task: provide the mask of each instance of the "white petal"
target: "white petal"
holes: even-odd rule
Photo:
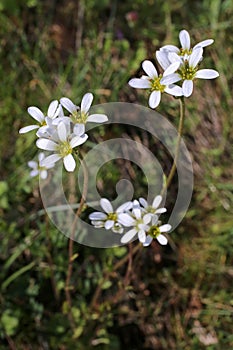
[[[212,39],[207,39],[205,40],[200,42],[193,47],[193,50],[199,47],[203,47],[202,48],[210,45],[215,41]]]
[[[144,230],[140,230],[138,233],[138,238],[141,243],[144,243],[146,239],[146,235]]]
[[[146,74],[151,78],[159,77],[158,76],[158,74],[156,69],[152,62],[148,60],[146,60],[142,63],[142,67]]]
[[[192,94],[193,90],[193,81],[191,80],[185,80],[182,85],[183,93],[185,97],[189,97]]]
[[[42,152],[40,152],[38,156],[38,159],[40,163],[45,157],[45,154]]]
[[[36,120],[41,123],[42,122],[43,122],[45,117],[44,116],[44,115],[40,109],[36,107],[32,106],[33,107],[29,107],[27,110],[30,115]]]
[[[159,104],[161,100],[161,92],[159,91],[154,91],[150,94],[149,101],[149,105],[152,109],[156,108]]]
[[[123,225],[127,227],[132,226],[135,224],[135,219],[132,218],[129,214],[125,213],[119,213],[118,217],[118,221]]]
[[[162,78],[160,82],[163,85],[169,85],[177,82],[181,80],[181,78],[179,74],[175,73],[168,75],[167,76]]]
[[[19,130],[19,133],[22,134],[26,133],[32,130],[38,129],[40,127],[37,125],[32,125],[24,127]]]
[[[39,174],[39,170],[38,169],[34,169],[36,170],[32,170],[30,173],[30,176],[33,177],[37,176]]]
[[[48,108],[48,112],[47,113],[48,117],[53,118],[55,115],[55,113],[57,109],[58,105],[58,101],[56,100],[55,100],[51,102]]]
[[[167,51],[174,52],[178,54],[180,50],[179,49],[179,48],[173,45],[166,45],[164,46],[159,50],[164,51],[164,50]]]
[[[178,96],[183,96],[183,91],[181,87],[173,84],[171,84],[167,86],[164,91],[169,94],[173,96],[180,97]]]
[[[127,211],[131,209],[133,204],[132,205],[132,201],[129,201],[122,204],[122,205],[118,207],[116,211],[117,213],[121,213],[125,211]]]
[[[140,204],[138,200],[134,200],[133,203],[133,209],[138,208],[136,209],[141,209],[141,208]]]
[[[76,164],[73,156],[71,155],[73,154],[69,154],[63,158],[64,166],[67,171],[70,172],[74,171],[74,170],[76,166]]]
[[[156,238],[161,245],[167,245],[168,240],[167,239],[164,235],[161,234],[156,237]]]
[[[103,221],[97,221],[93,220],[95,221],[91,221],[91,224],[95,226],[96,228],[100,228],[104,227],[104,225]]]
[[[170,62],[168,58],[168,56],[166,52],[167,51],[163,51],[159,50],[160,51],[156,51],[156,57],[161,67],[165,70],[168,68],[171,63]]]
[[[85,113],[87,113],[89,110],[91,106],[93,99],[93,94],[91,93],[86,93],[83,97],[81,103],[81,111]]]
[[[136,78],[131,79],[128,83],[131,87],[135,88],[139,88],[143,89],[150,88],[151,86],[151,84],[148,79]]]
[[[77,106],[68,98],[64,97],[60,99],[60,102],[63,107],[72,114],[73,112],[77,110]]]
[[[89,115],[87,119],[87,122],[102,123],[108,121],[108,117],[106,115],[102,114],[91,114],[93,115]]]
[[[153,208],[156,209],[158,208],[162,200],[162,196],[161,195],[157,195],[154,199],[152,205]]]
[[[90,214],[89,217],[90,220],[103,220],[107,219],[107,215],[105,213],[99,212],[94,212]]]
[[[70,140],[70,145],[73,149],[74,148],[84,143],[88,139],[88,135],[86,134],[85,134],[81,136],[77,136],[73,137],[71,141]]]
[[[107,220],[104,225],[105,229],[107,230],[111,229],[114,225],[114,220]]]
[[[73,130],[74,134],[78,136],[82,136],[85,132],[85,126],[84,124],[80,124],[78,123],[74,125],[74,129]]]
[[[157,215],[153,215],[152,218],[151,223],[152,225],[156,225],[158,221],[158,216]]]
[[[141,198],[143,197],[139,198],[139,201],[141,205],[145,208],[149,207],[148,206],[148,205],[147,201],[143,198]]]
[[[136,218],[136,219],[140,219],[141,217],[141,208],[133,208],[133,213]]]
[[[190,48],[190,37],[189,33],[185,30],[181,30],[183,31],[180,31],[179,36],[180,42],[183,49],[185,49],[189,50]]]
[[[171,226],[170,224],[167,224],[163,225],[159,227],[161,233],[162,232],[166,232],[170,231],[172,227]]]
[[[149,214],[145,214],[143,217],[143,222],[146,226],[151,220],[151,213],[147,213]]]
[[[132,229],[130,230],[123,235],[121,239],[121,243],[126,244],[124,243],[128,243],[137,233],[137,230],[136,229]]]
[[[175,63],[178,62],[182,63],[183,61],[182,59],[177,53],[173,52],[169,52],[168,55],[168,57],[171,63]]]
[[[28,164],[29,167],[33,169],[36,169],[38,167],[38,163],[34,161],[29,161]]]
[[[57,129],[58,135],[59,138],[61,142],[63,142],[67,140],[67,133],[65,124],[62,122],[61,121],[58,125]]]
[[[58,145],[54,142],[50,140],[43,138],[41,138],[36,141],[36,143],[37,147],[41,149],[51,151],[55,151],[58,147]]]
[[[47,170],[42,170],[40,173],[41,180],[42,179],[46,179],[47,178],[47,174],[48,174]]]
[[[191,55],[189,57],[189,66],[193,67],[194,69],[200,61],[202,57],[203,53],[203,49],[200,47],[201,48],[196,48],[196,49],[192,51]]]
[[[112,206],[109,200],[105,198],[101,198],[100,203],[101,206],[106,213],[113,213],[114,211]]]
[[[144,247],[146,247],[150,245],[153,240],[153,238],[152,237],[148,235],[146,238],[145,242],[143,244]]]
[[[208,79],[213,79],[218,77],[219,75],[219,74],[216,70],[210,69],[200,69],[202,70],[198,70],[195,75],[195,78]]]
[[[161,214],[167,212],[167,209],[165,208],[158,208],[160,209],[156,209],[156,214]]]
[[[41,166],[45,166],[47,168],[53,167],[56,162],[61,159],[61,156],[57,154],[53,154],[45,158],[44,159],[41,163]]]
[[[163,75],[164,77],[174,73],[177,71],[181,63],[179,62],[181,61],[177,61],[173,63],[165,70],[165,71]]]

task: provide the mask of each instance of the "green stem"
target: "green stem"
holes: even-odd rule
[[[69,254],[69,262],[67,270],[67,275],[66,279],[65,288],[66,300],[68,308],[68,316],[72,329],[76,328],[75,327],[75,324],[72,313],[72,307],[71,288],[70,284],[73,268],[73,262],[74,260],[73,255],[73,251],[74,239],[77,222],[78,219],[81,214],[86,199],[88,186],[88,170],[85,162],[83,158],[79,157],[79,159],[84,171],[84,181],[82,194],[79,206],[76,213],[75,218],[72,225],[71,235],[69,239],[68,256]]]
[[[174,158],[172,166],[166,181],[166,183],[163,187],[161,194],[163,196],[165,191],[167,190],[171,183],[176,171],[178,158],[179,157],[180,145],[182,137],[184,123],[185,115],[185,104],[184,97],[182,97],[179,99],[180,105],[180,117],[178,129],[178,136],[177,141]]]

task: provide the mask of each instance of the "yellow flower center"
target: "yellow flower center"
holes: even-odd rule
[[[189,64],[187,60],[186,60],[182,66],[180,68],[178,72],[182,79],[183,80],[193,80],[198,69],[197,67],[193,67],[189,66]]]
[[[152,226],[151,226],[148,232],[148,236],[149,235],[153,238],[155,238],[159,236],[160,234],[160,230],[158,226],[154,225]]]
[[[164,91],[166,87],[166,86],[161,84],[160,81],[162,77],[162,75],[158,76],[160,77],[155,77],[154,79],[150,79],[151,87],[151,91],[159,91],[164,92]]]
[[[72,122],[75,124],[85,124],[88,117],[88,114],[84,112],[78,111],[76,111],[72,113],[71,118]]]
[[[181,47],[179,54],[180,56],[191,55],[192,51],[192,49],[188,49],[190,50],[182,48]]]
[[[109,213],[108,216],[108,220],[111,220],[116,221],[117,219],[117,214],[115,213]]]
[[[72,153],[72,147],[71,147],[69,142],[65,141],[61,143],[60,143],[58,147],[58,152],[62,158],[63,158]]]
[[[39,124],[42,126],[47,126],[47,124],[45,120],[44,120]]]

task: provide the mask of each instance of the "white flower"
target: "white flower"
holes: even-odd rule
[[[149,106],[154,109],[159,105],[161,98],[161,94],[164,92],[174,96],[182,96],[183,94],[182,90],[180,87],[173,84],[168,84],[162,83],[162,79],[168,75],[174,72],[180,66],[179,62],[174,62],[174,64],[167,67],[163,75],[158,75],[157,71],[155,67],[151,61],[145,60],[142,64],[143,69],[147,75],[140,78],[134,78],[130,80],[128,84],[132,87],[135,88],[150,89],[151,92],[149,98]],[[167,65],[164,63],[164,67]]]
[[[169,52],[173,52],[182,57],[185,59],[187,59],[195,49],[199,48],[203,48],[212,44],[214,41],[213,39],[209,39],[202,41],[198,43],[192,48],[191,47],[191,42],[189,33],[185,30],[181,30],[179,34],[179,37],[181,48],[179,48],[173,45],[166,45],[161,48],[159,52],[167,53]],[[162,54],[158,54],[159,57]],[[156,52],[156,56],[157,58],[157,54]]]
[[[91,106],[93,99],[93,94],[91,93],[86,93],[83,97],[81,103],[81,107],[76,106],[69,98],[64,97],[60,99],[60,102],[63,107],[70,113],[70,117],[74,125],[74,133],[79,133],[80,124],[84,124],[84,125],[88,122],[101,123],[105,122],[109,119],[106,115],[102,114],[93,114],[89,115],[89,110]]]
[[[171,226],[170,224],[165,224],[161,226],[159,225],[158,218],[157,216],[153,216],[149,230],[147,232],[147,236],[143,244],[144,247],[149,246],[153,240],[153,239],[157,239],[158,242],[162,245],[166,245],[168,241],[166,237],[161,233],[164,233],[170,231],[172,227]]]
[[[160,205],[162,200],[162,196],[160,195],[159,195],[155,197],[152,203],[152,205],[149,205],[147,201],[143,198],[139,198],[139,202],[142,206],[145,212],[151,214],[151,216],[158,214],[161,214],[166,212],[168,210],[165,208],[159,208]]]
[[[48,174],[47,175],[47,170],[53,167],[54,165],[54,163],[49,165],[50,166],[44,167],[46,166],[42,166],[42,162],[45,157],[44,153],[42,152],[40,152],[38,156],[38,161],[30,161],[28,162],[28,166],[32,169],[29,176],[34,177],[38,175],[42,178],[40,179],[46,179]]]
[[[40,130],[43,131],[43,127],[47,128],[46,118],[48,118],[53,119],[57,117],[60,111],[60,109],[58,106],[58,102],[59,101],[55,100],[51,102],[48,108],[47,115],[46,117],[41,110],[37,107],[33,106],[29,107],[27,111],[38,123],[21,128],[19,131],[20,134],[26,133],[32,130],[38,129],[42,129]]]
[[[81,136],[77,135],[73,135],[68,132],[65,123],[60,122],[57,127],[57,136],[54,135],[54,139],[39,138],[36,143],[37,147],[41,149],[51,151],[55,153],[47,157],[43,160],[42,165],[47,167],[61,159],[63,159],[64,166],[66,170],[70,172],[74,171],[76,165],[75,160],[72,154],[74,148],[82,144],[87,140],[88,136],[85,134]]]
[[[182,88],[184,96],[188,97],[192,94],[193,90],[193,80],[197,78],[204,79],[212,79],[216,78],[220,75],[216,70],[210,69],[202,69],[198,70],[198,65],[202,57],[203,50],[202,47],[197,47],[191,54],[188,58],[184,60],[179,56],[175,53],[170,53],[169,56],[170,60],[173,62],[172,65],[176,62],[180,62],[178,70],[163,78],[161,83],[166,84],[171,84],[182,80]]]
[[[105,198],[100,199],[100,204],[104,212],[94,212],[89,215],[89,219],[90,219],[92,224],[97,228],[101,228],[103,227],[107,230],[112,229],[113,232],[122,233],[123,233],[123,228],[121,224],[120,224],[118,220],[119,214],[131,209],[132,207],[132,202],[127,202],[118,207],[114,212],[114,210],[109,200]]]
[[[138,234],[138,238],[141,243],[145,243],[146,239],[146,233],[149,229],[148,225],[151,220],[151,215],[149,214],[144,214],[142,210],[139,206],[138,200],[137,202],[135,199],[132,211],[132,215],[128,214],[130,213],[125,213],[119,214],[119,221],[123,226],[130,227],[132,226],[133,228],[125,233],[122,237],[121,239],[121,243],[127,243],[132,240],[135,235]]]

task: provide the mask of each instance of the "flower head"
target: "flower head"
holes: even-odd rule
[[[112,205],[108,199],[104,198],[103,197],[100,201],[100,205],[104,211],[105,212],[94,212],[89,215],[89,219],[90,219],[92,224],[97,228],[101,228],[103,227],[107,230],[111,229],[113,232],[122,233],[123,233],[123,228],[121,224],[119,222],[119,214],[131,209],[132,205],[132,202],[127,202],[118,207],[115,211],[112,206]]]
[[[166,45],[161,48],[158,52],[162,52],[165,54],[171,52],[175,53],[181,57],[185,59],[187,59],[192,53],[195,49],[199,48],[203,48],[212,44],[215,41],[212,39],[207,39],[198,43],[192,48],[191,45],[191,41],[189,33],[185,30],[181,30],[179,34],[180,45],[181,47],[179,48],[173,45]],[[161,55],[156,53],[156,57]]]
[[[47,167],[42,165],[43,159],[44,161],[45,156],[43,152],[40,152],[38,156],[38,161],[30,161],[28,162],[28,166],[32,169],[29,176],[34,177],[39,175],[41,179],[46,179],[48,174],[47,175],[47,170],[53,167],[54,165],[54,163],[52,163],[49,165]]]
[[[89,112],[93,99],[93,94],[91,93],[86,93],[83,97],[81,103],[81,107],[75,105],[70,99],[65,97],[61,98],[60,102],[63,107],[70,113],[70,118],[72,122],[74,125],[74,133],[79,133],[80,128],[80,124],[84,125],[88,122],[101,123],[105,122],[109,119],[106,115],[102,114],[89,114]]]
[[[53,151],[54,153],[43,160],[42,165],[47,167],[61,159],[63,159],[64,166],[66,170],[70,172],[74,171],[76,165],[75,160],[72,154],[74,148],[82,144],[86,141],[88,137],[86,134],[78,135],[70,134],[69,129],[64,122],[60,122],[57,127],[57,133],[54,133],[50,139],[44,138],[39,138],[36,143],[38,148],[49,151]]]
[[[213,79],[219,76],[219,74],[216,70],[210,69],[198,69],[198,66],[202,58],[203,51],[203,47],[198,47],[194,50],[193,50],[189,57],[185,59],[182,58],[175,53],[174,52],[169,54],[169,57],[173,65],[175,62],[179,62],[178,69],[169,75],[163,78],[163,83],[171,84],[182,80],[182,88],[184,96],[188,97],[192,94],[193,90],[193,80],[197,78],[204,79]]]
[[[149,104],[150,108],[155,108],[159,105],[161,98],[161,94],[165,92],[171,95],[176,96],[183,96],[182,90],[180,87],[173,84],[167,84],[163,82],[163,78],[170,74],[170,72],[174,72],[178,68],[179,64],[178,62],[174,62],[173,66],[169,65],[163,74],[158,75],[158,73],[155,67],[151,61],[145,60],[142,64],[143,69],[147,75],[140,78],[134,78],[129,81],[129,85],[134,88],[150,89]]]
[[[47,115],[46,117],[41,110],[37,107],[33,106],[29,107],[27,111],[37,122],[37,124],[30,125],[22,128],[19,131],[20,134],[26,133],[32,130],[38,129],[42,131],[46,129],[47,127],[47,119],[52,119],[56,118],[59,114],[60,110],[57,100],[53,100],[50,104],[48,108]]]
[[[166,237],[162,234],[171,230],[171,225],[169,224],[160,225],[159,220],[158,222],[158,217],[154,216],[153,215],[151,222],[149,229],[148,229],[146,238],[143,244],[144,247],[149,246],[153,240],[154,239],[155,239],[162,245],[166,245],[168,241]]]
[[[136,235],[138,235],[138,238],[141,243],[144,243],[146,239],[146,232],[148,231],[149,227],[148,225],[151,220],[151,215],[149,214],[145,214],[140,206],[138,201],[136,199],[133,203],[133,208],[131,213],[123,213],[119,215],[119,221],[123,226],[128,227],[133,227],[132,229],[128,231],[123,235],[121,239],[121,243],[127,243],[132,240],[135,236]]]
[[[151,205],[149,205],[147,201],[143,198],[139,198],[139,202],[141,206],[142,206],[145,213],[148,213],[152,215],[150,216],[153,216],[157,214],[161,214],[166,212],[168,210],[165,208],[159,208],[160,205],[162,200],[162,196],[161,195],[157,195],[154,199]]]

